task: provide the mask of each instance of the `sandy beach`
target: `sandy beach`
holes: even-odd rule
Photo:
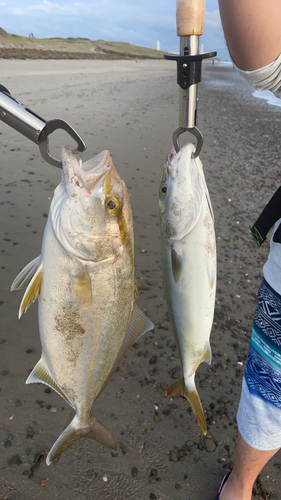
[[[158,188],[166,155],[172,144],[172,133],[178,125],[178,92],[175,63],[167,61],[143,61],[47,60],[0,60],[1,83],[18,99],[46,119],[63,118],[75,127],[88,145],[83,161],[109,148],[117,169],[124,179],[130,194],[134,218],[136,270],[140,292],[138,304],[155,324],[155,330],[146,334],[131,348],[93,409],[96,416],[112,433],[119,444],[118,452],[112,452],[91,440],[80,439],[52,465],[47,468],[44,455],[73,417],[73,411],[59,395],[40,384],[25,385],[25,380],[41,355],[36,304],[18,322],[17,315],[22,293],[10,291],[11,283],[20,270],[40,253],[43,232],[54,189],[60,181],[61,171],[44,162],[35,144],[0,122],[1,256],[0,304],[1,318],[0,349],[0,398],[0,500],[28,500],[214,500],[222,477],[232,466],[237,431],[236,416],[258,289],[269,248],[268,241],[259,249],[248,231],[280,183],[280,109],[254,97],[252,88],[229,66],[205,64],[199,91],[198,124],[205,138],[201,157],[214,211],[218,256],[218,281],[215,316],[211,339],[213,358],[211,366],[202,363],[197,372],[196,382],[208,423],[208,435],[204,436],[192,413],[188,402],[181,397],[167,398],[164,391],[180,376],[180,361],[168,317],[162,286],[158,205]],[[264,469],[256,482],[253,493],[256,498],[280,500],[280,451]],[[60,147],[70,140],[62,132],[51,138],[51,153],[60,157]],[[182,136],[182,143],[189,141],[188,134]]]

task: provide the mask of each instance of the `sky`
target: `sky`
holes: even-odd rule
[[[65,37],[85,37],[94,40],[100,39],[114,41],[123,41],[151,48],[156,48],[157,40],[159,40],[163,51],[177,51],[179,46],[179,40],[176,34],[176,0],[83,0],[79,1],[67,0],[0,0],[0,27],[10,33],[26,36],[31,32],[38,38]],[[228,60],[228,55],[221,26],[217,0],[206,0],[206,11],[204,35],[200,38],[203,44],[204,52],[217,51],[220,58]]]

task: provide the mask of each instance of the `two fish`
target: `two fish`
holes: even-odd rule
[[[115,450],[117,445],[112,435],[91,413],[91,407],[102,392],[129,348],[140,335],[153,328],[153,324],[134,303],[138,295],[134,263],[133,221],[130,202],[125,183],[116,170],[109,152],[105,151],[85,163],[79,162],[68,147],[62,149],[63,176],[54,194],[43,238],[42,253],[22,270],[12,284],[12,290],[27,288],[20,306],[19,317],[38,298],[40,336],[42,347],[41,358],[25,383],[43,382],[58,392],[75,411],[76,415],[54,444],[47,457],[48,465],[81,437],[91,438]],[[189,144],[176,154],[174,148],[169,152],[161,183],[159,200],[162,242],[162,260],[165,294],[172,327],[181,357],[184,376],[167,391],[167,395],[181,394],[188,398],[202,429],[206,434],[206,423],[194,380],[196,370],[201,361],[211,361],[209,337],[213,319],[216,281],[216,253],[212,210],[200,159],[193,159],[193,146]]]
[[[135,275],[133,221],[129,197],[124,181],[118,174],[108,151],[104,151],[85,163],[79,162],[68,147],[62,149],[63,176],[61,182],[56,189],[52,201],[43,239],[41,255],[23,269],[12,284],[12,290],[27,288],[20,306],[19,318],[38,297],[40,335],[42,347],[41,358],[27,379],[26,383],[43,382],[60,394],[77,414],[52,447],[47,457],[47,465],[58,457],[81,436],[91,438],[113,449],[118,449],[112,434],[91,414],[91,407],[102,392],[127,351],[140,335],[153,328],[153,324],[134,302],[138,295]]]

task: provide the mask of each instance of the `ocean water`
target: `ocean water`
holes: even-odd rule
[[[233,63],[230,61],[225,60],[221,60],[219,61],[215,60],[215,66],[233,67]]]
[[[281,99],[277,98],[271,91],[257,91],[257,90],[253,92],[253,96],[260,99],[264,99],[271,105],[281,107]]]

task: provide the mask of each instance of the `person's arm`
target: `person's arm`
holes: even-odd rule
[[[271,63],[278,57],[281,52],[281,0],[219,0],[219,4],[222,23],[225,36],[230,55],[237,66],[242,70],[251,71],[265,66]]]

